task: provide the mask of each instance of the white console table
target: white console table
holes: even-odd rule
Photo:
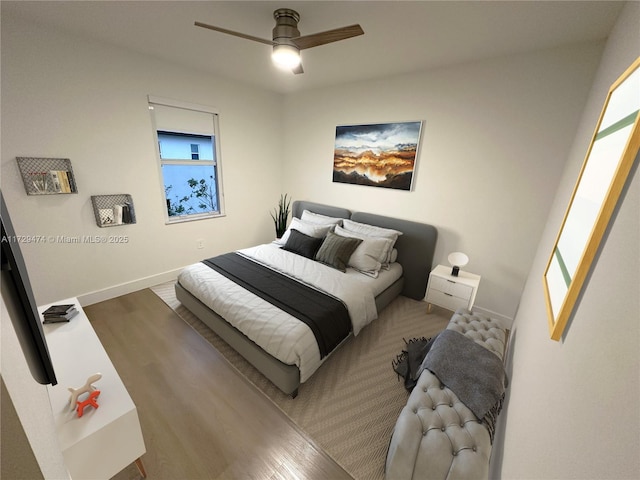
[[[60,446],[67,468],[72,479],[109,479],[126,467],[135,462],[142,476],[147,476],[140,458],[146,451],[136,407],[80,305],[76,297],[55,302],[55,304],[75,304],[80,313],[66,323],[45,324],[43,327],[58,382],[56,386],[47,386]],[[103,377],[93,385],[101,392],[97,400],[99,408],[85,407],[82,417],[78,417],[76,409],[69,404],[70,393],[68,387],[78,388],[84,385],[88,377],[96,373],[101,373]],[[40,313],[51,305],[45,305],[39,308]]]

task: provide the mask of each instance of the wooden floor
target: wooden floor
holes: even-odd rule
[[[215,349],[203,339],[149,289],[140,291],[83,308],[137,406],[147,451],[142,458],[149,479],[352,479],[349,475],[309,438],[261,392],[239,375]],[[117,475],[116,480],[140,478],[137,468],[133,464]]]

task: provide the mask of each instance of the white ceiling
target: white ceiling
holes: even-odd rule
[[[431,69],[475,60],[607,38],[624,2],[601,1],[242,1],[10,1],[2,0],[2,22],[10,21],[13,15],[173,62],[258,86],[272,91],[284,93]],[[196,20],[270,40],[274,23],[273,10],[285,7],[300,12],[299,30],[305,35],[357,23],[364,29],[366,35],[302,51],[305,74],[297,75],[279,70],[270,63],[270,46],[196,27],[192,23]]]

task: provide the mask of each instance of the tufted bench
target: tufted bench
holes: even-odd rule
[[[435,479],[440,480],[479,479],[488,478],[491,441],[489,430],[457,396],[430,371],[425,369],[421,374],[403,409],[400,414],[394,429],[388,451],[385,470],[387,480]],[[497,321],[465,309],[459,309],[448,324],[447,329],[457,331],[503,359],[508,333]]]

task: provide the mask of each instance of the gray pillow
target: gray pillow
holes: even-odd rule
[[[315,260],[346,273],[346,267],[352,254],[362,241],[362,239],[342,237],[329,231],[323,242],[315,256]]]
[[[316,253],[324,240],[321,238],[315,238],[298,231],[299,230],[292,229],[286,243],[282,248],[285,250],[295,253],[308,258],[313,259]]]

